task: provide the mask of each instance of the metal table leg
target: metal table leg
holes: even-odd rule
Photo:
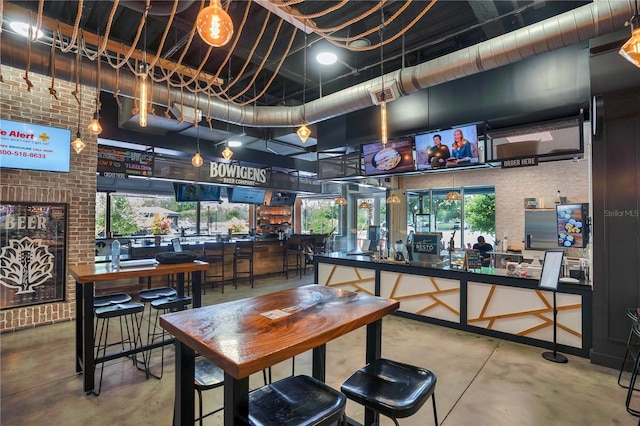
[[[83,388],[85,393],[93,392],[95,386],[94,381],[95,360],[94,355],[94,340],[93,317],[94,289],[94,283],[91,282],[83,284],[82,299],[82,306],[80,322],[82,330],[81,335],[82,342],[83,378],[84,384]]]
[[[195,417],[194,379],[195,373],[195,354],[194,350],[177,340],[175,342],[175,392],[174,415],[174,425],[193,425]]]
[[[367,364],[381,357],[382,327],[382,320],[379,320],[367,325],[366,348],[366,362]],[[365,408],[365,418],[364,425],[371,425],[379,423],[379,414],[369,408]]]
[[[225,372],[224,385],[224,426],[243,426],[249,424],[248,416],[249,408],[248,394],[249,392],[249,378],[236,379]]]

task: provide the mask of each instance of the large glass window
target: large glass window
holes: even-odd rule
[[[226,199],[220,202],[201,202],[200,233],[209,235],[222,234],[227,233],[229,229],[237,233],[247,233],[252,228],[249,218],[249,204],[229,203]]]
[[[447,200],[446,195],[453,189],[444,189],[408,192],[407,196],[408,208],[407,214],[408,232],[414,229],[418,232],[443,232],[442,246],[447,247],[452,240],[456,248],[471,248],[476,242],[478,236],[482,235],[488,243],[495,245],[495,191],[493,187],[475,187],[473,188],[455,188],[462,196],[462,200]]]
[[[301,229],[303,233],[328,234],[339,230],[339,212],[340,206],[336,206],[333,198],[304,198],[301,200],[302,218]]]

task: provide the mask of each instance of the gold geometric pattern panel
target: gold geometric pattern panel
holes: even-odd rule
[[[371,295],[375,295],[375,270],[355,267],[318,263],[318,284],[327,286],[340,288],[355,292],[360,292]]]
[[[499,331],[520,336],[524,336],[546,341],[553,342],[553,292],[546,291],[472,282],[468,282],[468,292],[467,307],[468,313],[467,324],[491,330]],[[582,348],[582,299],[580,295],[557,293],[557,342],[572,347]]]
[[[458,323],[460,322],[460,282],[457,280],[383,271],[380,274],[381,285],[380,289],[382,297],[394,299],[400,302],[400,311],[448,321]]]

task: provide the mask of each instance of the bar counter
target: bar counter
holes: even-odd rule
[[[315,282],[319,284],[394,299],[400,302],[400,309],[395,315],[548,349],[552,348],[553,334],[553,291],[538,289],[538,279],[509,276],[504,269],[484,269],[476,272],[430,268],[408,265],[403,262],[375,261],[369,256],[355,256],[339,253],[315,256]],[[563,352],[588,358],[592,340],[592,287],[584,283],[570,284],[560,282],[557,291],[557,317],[558,349]]]

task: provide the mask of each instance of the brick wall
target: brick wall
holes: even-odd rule
[[[541,163],[537,166],[511,169],[478,169],[448,173],[431,173],[403,179],[403,189],[428,189],[449,188],[453,186],[455,178],[455,187],[489,186],[495,186],[496,202],[496,235],[500,240],[506,232],[510,244],[521,243],[524,237],[524,198],[543,198],[552,203],[556,200],[558,189],[563,197],[567,197],[567,202],[590,202],[590,195],[589,158],[575,162],[570,160]],[[553,204],[549,207],[554,208]]]
[[[5,201],[68,203],[67,267],[94,262],[94,239],[97,137],[89,135],[87,127],[93,115],[95,90],[82,86],[82,110],[80,128],[83,140],[88,146],[78,155],[71,149],[70,173],[65,173],[4,169],[0,169],[0,200]],[[58,100],[50,95],[51,78],[30,72],[29,77],[34,86],[29,93],[24,77],[24,71],[3,65],[1,71],[4,82],[0,82],[0,118],[22,122],[28,122],[71,130],[73,139],[77,131],[78,104],[72,94],[76,85],[58,79],[55,84]],[[0,311],[0,333],[75,318],[75,282],[67,273],[65,301],[61,302]]]

